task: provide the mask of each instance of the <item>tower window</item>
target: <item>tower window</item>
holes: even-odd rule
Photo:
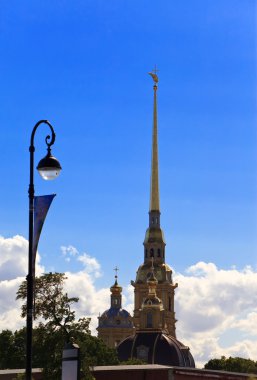
[[[154,224],[154,218],[152,216],[151,223]]]
[[[148,255],[148,252],[146,248],[145,250],[145,255],[146,259]]]
[[[171,297],[169,297],[169,303],[168,310],[171,311]]]
[[[161,251],[162,250],[158,249],[158,257],[161,257]]]
[[[150,250],[150,257],[154,257],[154,251],[152,247]]]
[[[152,328],[153,326],[152,315],[153,314],[149,312],[148,314],[147,312],[147,326],[145,327],[149,328]]]

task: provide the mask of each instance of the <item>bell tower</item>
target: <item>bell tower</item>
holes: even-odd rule
[[[110,308],[99,315],[98,320],[98,325],[97,329],[98,333],[98,337],[102,339],[105,343],[105,344],[111,348],[115,348],[119,343],[127,337],[134,333],[134,329],[131,315],[130,315],[126,309],[122,309],[122,287],[118,284],[118,280],[117,272],[119,268],[115,267],[115,272],[116,272],[114,284],[110,288],[111,295],[110,298],[111,303]]]
[[[142,321],[140,317],[140,313],[141,307],[148,294],[148,280],[152,272],[151,267],[153,266],[155,275],[158,282],[156,288],[156,293],[163,303],[163,313],[164,323],[168,333],[175,338],[175,324],[176,322],[174,308],[174,291],[178,284],[173,284],[171,268],[165,262],[165,244],[164,234],[161,228],[160,218],[161,214],[160,210],[158,160],[158,131],[157,108],[157,98],[158,82],[157,69],[155,68],[150,74],[154,82],[153,89],[153,121],[152,144],[151,172],[150,189],[149,225],[146,231],[145,238],[143,243],[144,247],[144,263],[139,267],[137,272],[136,281],[130,281],[134,288],[135,297],[134,314],[133,320],[136,330],[141,328]]]
[[[154,82],[153,91],[154,91],[153,116],[152,150],[151,169],[150,192],[149,223],[143,244],[144,248],[143,264],[138,267],[135,281],[130,281],[134,289],[134,312],[133,321],[135,328],[135,334],[130,336],[122,341],[117,347],[119,360],[123,361],[133,358],[141,359],[150,364],[157,364],[184,367],[195,367],[194,360],[189,348],[176,339],[174,301],[175,289],[178,285],[173,283],[172,276],[172,270],[165,262],[165,243],[164,234],[161,228],[160,217],[159,183],[158,166],[158,141],[157,118],[157,91],[158,79],[156,67],[150,74]]]

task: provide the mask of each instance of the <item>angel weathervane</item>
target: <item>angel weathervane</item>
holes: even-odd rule
[[[149,72],[149,76],[150,74],[153,79],[155,84],[159,83],[158,82],[158,78],[157,73],[158,71],[156,66],[155,64],[155,68],[151,71],[153,72]]]

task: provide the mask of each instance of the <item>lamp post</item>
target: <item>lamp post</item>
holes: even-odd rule
[[[28,262],[27,289],[27,321],[26,325],[27,329],[26,342],[26,380],[31,380],[32,368],[32,338],[33,316],[33,304],[34,282],[33,259],[33,250],[34,228],[34,156],[35,149],[34,145],[34,137],[37,129],[41,124],[45,124],[49,126],[51,134],[46,136],[45,140],[47,147],[47,155],[42,159],[40,161],[37,167],[38,170],[43,179],[48,180],[54,179],[60,174],[61,166],[57,159],[51,155],[51,147],[55,141],[55,133],[51,124],[46,120],[40,120],[35,125],[32,131],[29,150],[30,154],[30,180],[28,194],[29,192],[29,239]]]

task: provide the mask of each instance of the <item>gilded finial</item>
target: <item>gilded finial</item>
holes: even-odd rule
[[[157,72],[160,70],[157,70],[157,66],[155,65],[154,69],[150,72],[148,74],[153,78],[155,85],[158,83],[158,79]]]

